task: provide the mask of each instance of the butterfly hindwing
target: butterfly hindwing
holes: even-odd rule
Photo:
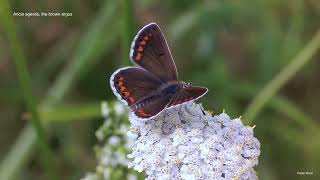
[[[170,102],[171,98],[164,96],[160,94],[155,94],[153,95],[148,97],[143,100],[139,103],[132,106],[131,105],[131,110],[133,110],[134,114],[138,117],[142,119],[149,119],[156,116],[164,110]]]
[[[185,87],[181,89],[181,90],[171,101],[168,105],[168,107],[171,107],[185,103],[189,101],[194,101],[200,98],[205,95],[208,91],[208,89],[203,87],[193,86],[188,86],[190,87]]]
[[[153,74],[153,75],[157,77],[163,82],[167,82],[171,80],[177,80],[177,70],[170,51],[165,38],[159,26],[155,23],[150,23],[141,29],[136,36],[133,42],[132,42],[130,55],[131,61],[137,64]]]
[[[140,101],[144,98],[148,96],[159,88],[161,84],[161,81],[157,78],[147,71],[141,68],[135,67],[126,67],[120,69],[113,73],[110,79],[110,84],[112,89],[114,93],[119,99],[120,100],[130,106]]]

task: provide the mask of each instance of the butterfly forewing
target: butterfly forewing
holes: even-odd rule
[[[167,82],[173,80],[177,80],[177,70],[170,51],[164,36],[160,29],[158,25],[154,23],[150,23],[139,31],[134,40],[131,47],[130,57],[132,61],[150,72],[157,77],[163,82]]]
[[[125,67],[127,68],[122,68],[113,73],[113,74],[110,79],[110,84],[112,88],[115,95],[122,101],[126,103],[126,104],[130,106],[138,102],[147,97],[153,92],[155,92],[160,85],[161,85],[161,81],[157,78],[147,71],[141,68],[133,67]]]
[[[208,89],[203,87],[191,86],[181,89],[181,90],[171,101],[168,105],[168,107],[172,107],[177,105],[182,104],[189,101],[194,101],[200,98],[205,95],[208,91]]]

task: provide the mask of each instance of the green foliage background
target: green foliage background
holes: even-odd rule
[[[94,170],[96,162],[93,147],[97,142],[94,133],[102,122],[99,105],[102,100],[115,101],[109,85],[109,77],[113,71],[122,66],[130,65],[129,52],[131,41],[138,29],[150,22],[158,22],[166,36],[177,65],[180,79],[199,85],[208,87],[210,91],[201,101],[206,109],[212,109],[215,114],[224,110],[233,117],[241,116],[247,125],[256,125],[255,133],[261,144],[262,151],[257,169],[260,179],[320,179],[320,131],[319,127],[320,107],[320,63],[319,59],[320,39],[320,2],[316,0],[259,0],[255,1],[239,0],[160,1],[156,0],[147,1],[113,0],[73,1],[54,0],[41,1],[1,0],[0,9],[1,16],[0,31],[0,115],[0,179],[79,179],[89,170]],[[73,17],[13,17],[12,12],[71,12]],[[314,172],[309,176],[296,175],[300,171]]]

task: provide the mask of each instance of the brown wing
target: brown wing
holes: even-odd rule
[[[168,106],[169,107],[171,107],[188,102],[193,100],[194,101],[200,98],[205,95],[208,91],[208,89],[204,87],[190,86],[182,89],[171,101]]]
[[[150,119],[160,114],[167,106],[171,99],[168,97],[161,94],[155,94],[147,98],[135,105],[131,106],[131,110],[133,110],[134,114],[138,117],[142,119]]]
[[[141,29],[137,34],[132,43],[131,48],[130,57],[132,62],[142,67],[150,72],[155,76],[159,78],[163,82],[167,82],[171,80],[177,80],[177,70],[170,51],[164,36],[159,27],[156,23],[150,23]]]
[[[135,67],[127,67],[119,69],[113,73],[110,79],[110,85],[113,91],[113,92],[121,101],[130,106],[136,103],[149,96],[159,88],[161,84],[161,81],[157,78],[147,71],[141,68]]]

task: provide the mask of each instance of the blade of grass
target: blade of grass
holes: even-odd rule
[[[74,83],[74,79],[77,79],[81,75],[88,72],[89,68],[95,65],[107,48],[108,50],[118,36],[118,30],[120,25],[118,21],[113,21],[113,17],[117,11],[117,3],[114,1],[108,1],[99,13],[97,18],[91,26],[90,30],[87,33],[82,39],[75,51],[73,59],[61,73],[55,82],[53,88],[50,89],[47,98],[42,102],[41,107],[46,107],[55,105],[62,100],[64,96],[70,89]]]
[[[286,60],[289,60],[293,57],[295,52],[300,49],[303,36],[305,28],[305,21],[306,23],[305,14],[305,4],[303,0],[298,0],[294,1],[291,1],[293,2],[289,5],[291,13],[289,22],[290,21],[286,34],[285,33],[284,38],[283,51],[282,58]]]
[[[297,105],[296,105],[287,99],[283,97],[279,97],[275,98],[271,98],[274,100],[271,102],[270,101],[270,106],[277,110],[278,111],[282,112],[297,123],[306,129],[309,129],[317,127],[317,126],[312,119],[297,107]]]
[[[245,123],[247,124],[251,124],[255,118],[269,100],[270,98],[274,96],[281,87],[287,82],[306,64],[311,60],[312,60],[312,56],[317,52],[320,47],[320,30],[318,30],[316,34],[306,46],[301,51],[297,56],[292,59],[292,61],[281,70],[279,74],[274,77],[258,94],[247,108],[244,115]]]
[[[274,95],[267,103],[266,106],[267,106],[278,112],[282,113],[301,126],[306,129],[313,129],[315,128],[320,130],[320,129],[313,119],[310,117],[305,113],[295,104],[286,98],[282,96],[278,95]],[[254,86],[248,84],[244,82],[242,82],[235,86],[239,88],[237,88],[234,94],[242,98],[247,98],[252,96],[258,92],[258,88]],[[242,120],[246,122],[246,118],[242,118],[244,119]]]
[[[318,140],[320,137],[319,131],[313,131],[308,130],[307,132],[299,130],[292,128],[288,129],[286,125],[279,123],[274,127],[275,131],[274,131],[277,135],[278,136],[288,143],[295,145],[296,148],[301,149],[305,154],[307,158],[308,156],[309,161],[314,161],[319,162],[320,157],[319,154],[320,148],[320,144]],[[287,129],[284,133],[283,129]],[[307,141],[305,140],[308,139]]]
[[[66,62],[70,54],[70,50],[74,45],[76,41],[79,37],[79,33],[78,31],[76,32],[72,32],[65,36],[67,37],[60,40],[46,52],[45,56],[40,59],[43,59],[40,64],[36,64],[35,67],[32,68],[33,72],[33,76],[34,84],[37,85],[42,86],[42,88],[48,86],[50,81],[49,79],[55,72],[59,66]]]
[[[39,113],[41,118],[43,121],[43,123],[60,122],[60,123],[73,121],[81,119],[89,119],[101,117],[101,103],[89,103],[87,104],[67,105],[65,105],[59,106],[53,109],[47,110],[45,110],[39,109]]]
[[[279,68],[280,64],[279,63],[280,56],[279,58],[280,47],[280,43],[279,43],[281,35],[281,30],[280,21],[275,14],[270,11],[266,11],[263,15],[260,22],[259,26],[259,34],[262,34],[258,37],[257,44],[259,50],[258,59],[256,68],[257,74],[256,81],[261,83],[265,83],[273,77]]]
[[[2,180],[6,180],[15,179],[18,175],[21,168],[22,164],[28,160],[28,156],[32,151],[36,142],[37,136],[31,124],[27,124],[24,128],[22,132],[19,134],[10,151],[9,152],[1,162],[0,169],[0,179]]]
[[[185,13],[184,13],[178,17],[169,25],[167,29],[168,33],[169,39],[174,42],[182,38],[183,35],[187,34],[186,32],[190,31],[190,29],[191,29],[198,24],[198,19],[201,17],[200,12],[202,11],[202,7],[193,7],[193,8]]]
[[[101,9],[92,25],[89,26],[89,30],[85,36],[79,41],[79,46],[74,55],[74,59],[64,71],[59,76],[56,81],[50,89],[49,95],[44,100],[41,107],[50,107],[61,102],[64,96],[79,77],[81,73],[88,71],[93,64],[99,58],[103,51],[109,50],[114,43],[118,34],[119,25],[116,20],[114,12],[116,11],[116,1],[106,1]],[[0,179],[12,179],[16,176],[23,165],[31,154],[36,137],[31,131],[29,123],[21,132],[10,151],[1,162],[0,167]],[[24,149],[17,149],[17,147],[24,147]],[[67,76],[65,80],[63,76]]]
[[[131,45],[131,42],[133,38],[133,30],[134,26],[133,21],[133,4],[132,0],[122,0],[123,23],[122,34],[122,54],[123,52],[122,61],[121,65],[126,65],[131,61],[127,60],[129,59],[129,53]]]
[[[174,19],[167,28],[168,35],[170,40],[173,42],[177,41],[187,35],[189,31],[193,29],[194,27],[199,26],[208,27],[208,20],[211,23],[218,20],[223,19],[225,20],[229,18],[231,19],[235,17],[239,11],[239,9],[234,5],[229,3],[225,3],[209,2],[208,3],[204,3],[194,6],[190,9],[186,11]],[[210,18],[207,17],[210,16]]]
[[[4,26],[4,30],[6,34],[9,41],[11,52],[13,56],[12,58],[15,64],[21,88],[27,108],[31,115],[31,123],[36,134],[35,139],[40,149],[41,155],[41,159],[45,168],[47,174],[47,178],[53,180],[58,179],[56,169],[54,164],[53,155],[49,147],[45,130],[40,121],[38,112],[36,108],[36,104],[33,97],[32,92],[31,80],[29,72],[28,72],[26,60],[21,47],[17,36],[16,29],[11,13],[10,6],[8,1],[1,1],[1,12],[0,16],[2,17],[2,22]]]

